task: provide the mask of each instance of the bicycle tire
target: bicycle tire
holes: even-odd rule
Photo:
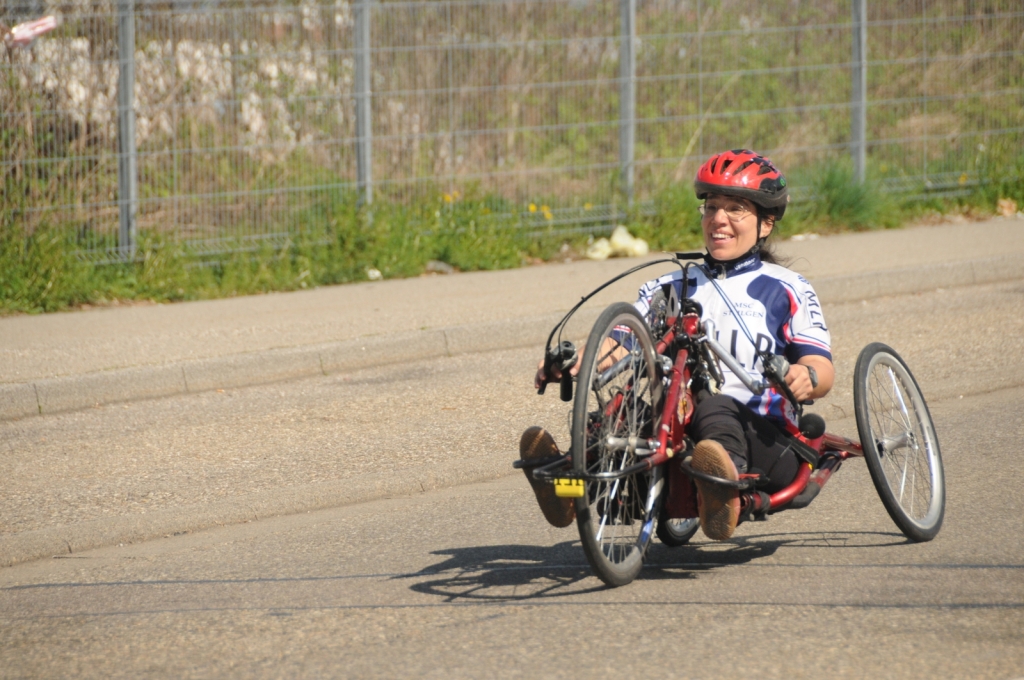
[[[857,426],[866,461],[873,483],[889,515],[905,536],[915,542],[929,541],[936,536],[943,522],[945,505],[945,483],[939,443],[925,400],[909,368],[895,350],[881,343],[871,343],[862,350],[856,363],[854,379],[854,401]]]
[[[661,388],[655,365],[655,348],[646,322],[632,305],[616,302],[599,316],[589,336],[578,373],[571,434],[573,471],[594,473],[620,470],[639,461],[634,438],[644,439],[654,436]],[[630,583],[639,573],[660,511],[663,471],[661,466],[614,481],[585,481],[583,496],[576,499],[577,524],[584,552],[596,575],[607,585],[615,587]],[[626,349],[625,355],[612,358],[611,351]]]
[[[672,519],[664,518],[659,520],[656,531],[656,535],[662,543],[670,547],[680,547],[687,544],[700,527],[699,518],[680,518]]]

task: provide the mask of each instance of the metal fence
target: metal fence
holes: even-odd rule
[[[27,48],[10,48],[0,64],[0,168],[9,208],[17,198],[22,223],[29,229],[44,220],[76,230],[82,256],[100,262],[133,257],[138,235],[150,230],[182,240],[196,253],[225,253],[283,242],[340,203],[412,202],[470,194],[495,196],[529,228],[597,230],[617,221],[630,201],[644,201],[666,183],[687,180],[707,154],[725,148],[752,147],[771,156],[790,172],[849,155],[858,171],[901,191],[959,191],[981,177],[987,164],[1020,154],[1024,133],[1024,9],[1019,0],[919,0],[904,2],[777,0],[448,0],[394,1],[293,0],[289,2],[78,0],[68,3],[0,1],[0,20],[9,25],[50,12],[60,18],[59,28]]]

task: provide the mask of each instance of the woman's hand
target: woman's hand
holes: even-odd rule
[[[602,351],[598,365],[598,370],[606,369],[628,354],[628,350],[621,346],[613,338],[605,337],[602,347]],[[559,366],[552,365],[546,377],[544,370],[544,359],[538,363],[538,368],[535,378],[535,388],[539,389],[543,384],[560,380],[562,374]],[[578,360],[570,369],[570,375],[577,376],[586,347],[586,343],[581,343],[577,351]]]
[[[785,377],[786,382],[798,402],[824,397],[830,390],[834,381],[834,368],[830,360],[820,356],[813,355],[803,357],[796,364],[792,364]],[[813,386],[808,368],[813,368],[817,375],[817,387]]]
[[[543,384],[552,382],[556,382],[561,379],[562,373],[559,365],[553,364],[550,368],[547,375],[545,375],[544,366],[545,361],[542,359],[538,364],[538,368],[535,377],[534,387],[539,390]],[[574,365],[570,368],[570,375],[575,377],[579,372],[582,359],[586,347],[586,343],[581,343],[577,350],[577,360]]]
[[[561,379],[562,373],[560,367],[553,363],[546,376],[544,366],[545,362],[543,359],[538,363],[538,369],[535,377],[535,381],[534,385],[535,389],[540,389],[542,385],[552,382],[556,382]],[[577,361],[570,369],[570,375],[575,376],[579,373],[580,361]],[[582,356],[584,347],[580,347],[578,351],[578,356]]]

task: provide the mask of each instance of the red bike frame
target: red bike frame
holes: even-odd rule
[[[861,443],[826,432],[820,437],[810,440],[800,433],[793,435],[820,455],[818,468],[812,471],[811,464],[802,464],[796,477],[789,485],[770,496],[769,507],[757,509],[765,513],[772,513],[788,508],[803,507],[809,504],[845,459],[864,456]],[[670,386],[664,403],[657,440],[657,451],[644,460],[646,470],[665,463],[679,453],[684,453],[687,445],[685,433],[693,414],[694,396],[689,388],[691,373],[688,363],[690,351],[684,348],[677,352],[670,375]],[[688,518],[697,516],[696,493],[691,478],[678,466],[669,466],[669,491],[666,500],[667,518]],[[671,345],[680,331],[694,340],[700,332],[699,316],[687,313],[679,322],[669,319],[669,329],[655,346],[660,355]],[[757,475],[740,475],[740,479],[751,479]],[[756,496],[751,501],[758,502]]]

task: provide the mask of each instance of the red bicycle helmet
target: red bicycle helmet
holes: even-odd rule
[[[785,177],[768,159],[752,151],[743,149],[728,151],[714,155],[705,162],[698,171],[694,184],[696,196],[703,201],[710,194],[733,196],[750,200],[769,214],[781,220],[788,202],[788,189]]]

